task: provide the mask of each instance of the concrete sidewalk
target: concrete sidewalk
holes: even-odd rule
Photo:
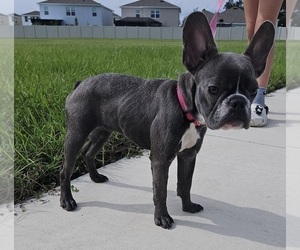
[[[267,103],[270,108],[268,127],[229,131],[208,131],[202,149],[198,155],[192,189],[192,200],[204,206],[204,211],[194,214],[182,212],[180,199],[176,195],[176,160],[170,168],[168,191],[168,209],[176,224],[170,231],[155,226],[153,219],[152,184],[150,165],[147,155],[133,159],[123,159],[98,170],[110,178],[109,182],[102,184],[93,183],[86,174],[71,183],[80,191],[73,193],[78,205],[77,211],[67,212],[60,208],[58,192],[15,207],[15,250],[39,249],[150,249],[254,249],[285,249],[285,187],[285,171],[286,97],[285,88],[267,96]]]

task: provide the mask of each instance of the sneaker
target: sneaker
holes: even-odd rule
[[[266,125],[267,123],[267,115],[269,110],[267,106],[263,106],[259,104],[253,103],[251,106],[251,117],[250,126],[253,127],[262,127]]]

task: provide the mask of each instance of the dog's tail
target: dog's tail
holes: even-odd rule
[[[74,89],[72,90],[74,90],[79,86],[82,81],[77,81],[75,84]]]

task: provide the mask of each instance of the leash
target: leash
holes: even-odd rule
[[[217,7],[217,9],[215,13],[214,14],[213,18],[211,19],[210,26],[212,33],[213,37],[215,37],[217,29],[217,17],[220,10],[223,5],[224,1],[225,0],[218,0]]]
[[[179,86],[176,87],[176,88],[178,100],[183,111],[186,117],[190,122],[195,124],[196,127],[201,127],[206,125],[204,124],[200,123],[200,121],[191,113],[187,111],[187,106],[184,98],[179,88]]]

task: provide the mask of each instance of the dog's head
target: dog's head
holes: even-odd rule
[[[194,113],[203,116],[208,127],[212,129],[249,128],[250,118],[251,113],[250,106],[256,94],[258,86],[256,79],[263,73],[269,52],[273,45],[275,30],[273,24],[268,21],[264,22],[260,27],[249,44],[244,54],[228,53],[218,53],[206,16],[200,12],[194,12],[186,19],[183,31],[183,63],[189,72],[181,76],[179,80],[179,86],[186,100],[188,112]]]

